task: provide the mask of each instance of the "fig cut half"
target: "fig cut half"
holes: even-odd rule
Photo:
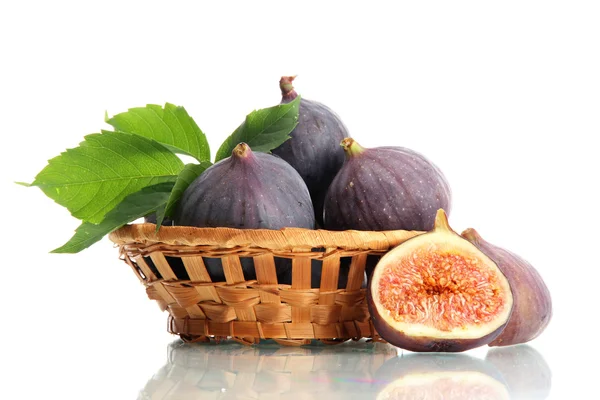
[[[375,329],[387,342],[406,350],[422,352],[460,352],[490,343],[501,333],[510,317],[513,305],[513,297],[508,280],[493,260],[450,228],[445,211],[441,209],[436,213],[434,230],[408,240],[386,254],[377,265],[373,273],[368,292],[368,305]]]

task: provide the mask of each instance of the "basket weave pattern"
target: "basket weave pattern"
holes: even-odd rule
[[[225,228],[162,227],[156,233],[154,224],[136,224],[123,227],[110,234],[110,239],[119,246],[121,257],[131,268],[145,286],[148,297],[158,303],[161,309],[170,312],[168,330],[188,341],[205,341],[229,337],[246,344],[258,343],[262,339],[273,339],[282,345],[303,345],[316,338],[325,343],[337,343],[352,339],[366,338],[379,339],[370,319],[366,303],[366,289],[362,286],[368,254],[381,255],[404,241],[421,233],[414,231],[385,231],[381,232],[312,230],[293,228],[278,230],[245,230]],[[212,282],[202,257],[221,258],[225,282]],[[281,284],[277,279],[275,258],[291,258],[292,271],[291,284]],[[239,257],[253,257],[256,280],[245,280]],[[322,260],[321,280],[318,288],[311,288],[311,259]],[[351,257],[347,283],[344,288],[338,288],[341,257]],[[189,279],[180,279],[177,275],[177,265],[182,266]]]

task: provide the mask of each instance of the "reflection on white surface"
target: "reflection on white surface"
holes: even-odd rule
[[[524,400],[528,399],[535,400],[547,398],[550,393],[552,375],[551,370],[541,354],[535,349],[528,345],[518,345],[520,346],[498,347],[489,349],[485,358],[486,362],[495,367],[502,375],[511,394],[511,399],[515,399]]]
[[[376,376],[382,388],[378,390],[377,399],[441,399],[486,400],[517,399],[540,400],[548,397],[551,383],[551,371],[541,355],[533,348],[527,345],[488,349],[484,360],[464,354],[418,354],[414,353],[397,357],[388,361],[377,371]]]
[[[328,400],[341,399],[491,399],[544,399],[549,395],[551,376],[550,369],[538,352],[530,346],[518,346],[490,349],[484,359],[462,354],[399,354],[395,347],[383,343],[350,342],[335,346],[317,344],[301,347],[284,347],[268,342],[250,348],[234,342],[200,344],[185,344],[177,340],[168,346],[168,361],[148,382],[139,395],[138,400],[223,399],[304,399],[324,398]]]

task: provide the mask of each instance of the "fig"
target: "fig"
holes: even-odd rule
[[[528,342],[540,335],[548,325],[552,316],[552,304],[549,290],[537,270],[528,262],[521,257],[509,251],[486,242],[475,229],[470,228],[460,234],[495,262],[508,280],[512,289],[514,305],[512,314],[504,331],[493,341],[488,345],[493,346],[504,346]]]
[[[308,188],[311,196],[317,223],[322,227],[323,203],[327,189],[344,162],[344,153],[338,144],[342,139],[349,136],[347,129],[337,114],[326,106],[318,102],[301,98],[300,102],[298,123],[294,130],[290,133],[291,139],[287,141],[271,152],[282,158],[298,171]],[[283,76],[280,81],[280,87],[282,95],[281,103],[288,103],[295,99],[298,95],[292,84],[295,76]]]
[[[451,194],[450,187],[441,170],[419,153],[402,147],[389,147],[363,148],[352,138],[344,138],[341,143],[346,155],[344,164],[332,182],[326,196],[324,206],[324,227],[330,230],[395,230],[399,229],[428,231],[433,228],[436,210],[442,208],[449,214],[451,206]]]
[[[157,216],[155,212],[150,214],[149,214],[144,217],[144,221],[145,223],[149,223],[156,224],[157,222]],[[173,225],[173,223],[172,219],[168,218],[164,218],[162,222],[161,226],[169,226]]]
[[[191,183],[182,196],[175,214],[174,224],[201,227],[225,227],[245,229],[279,229],[290,227],[313,229],[315,224],[314,213],[308,189],[298,172],[282,159],[266,153],[253,152],[247,144],[241,142],[233,149],[231,157],[222,160],[208,168],[195,180]],[[207,269],[213,281],[224,281],[224,276],[221,260],[217,258],[206,258]],[[276,258],[277,278],[286,279],[291,269],[290,259]],[[253,260],[249,258],[242,258],[242,269],[246,280],[256,279]]]
[[[513,304],[513,297],[508,280],[492,260],[471,243],[450,229],[445,211],[440,209],[437,213],[433,230],[410,239],[393,249],[383,256],[372,274],[367,293],[368,307],[375,329],[387,342],[406,350],[422,352],[460,352],[490,343],[501,333],[509,319]]]
[[[490,363],[480,359],[463,354],[403,354],[402,356],[393,358],[385,362],[376,373],[377,381],[374,386],[378,393],[377,399],[454,399],[458,400],[475,399],[510,399],[509,391],[501,373]]]
[[[231,157],[220,161],[205,170],[183,193],[174,218],[175,225],[203,227],[225,227],[247,229],[280,229],[286,227],[293,227],[313,229],[315,223],[314,214],[309,192],[304,182],[296,170],[283,160],[270,154],[253,152],[246,143],[240,143],[233,149]]]

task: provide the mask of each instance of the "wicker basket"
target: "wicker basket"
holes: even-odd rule
[[[162,227],[156,233],[154,224],[134,224],[125,226],[111,233],[109,238],[119,246],[122,259],[130,266],[144,285],[149,298],[158,302],[161,309],[170,312],[168,330],[186,341],[206,341],[228,337],[245,344],[256,344],[262,339],[272,339],[283,345],[304,345],[316,339],[328,344],[340,343],[350,339],[379,338],[371,322],[366,302],[366,290],[362,285],[368,255],[381,255],[404,241],[421,233],[414,231],[332,231],[289,228],[281,230],[245,230],[224,228]],[[202,257],[220,258],[226,282],[212,282]],[[291,284],[278,283],[275,262],[276,258],[291,258],[292,269]],[[245,281],[239,257],[253,257],[256,280]],[[323,260],[319,288],[311,288],[311,259]],[[343,257],[351,257],[347,283],[344,288],[338,288],[340,261]]]

